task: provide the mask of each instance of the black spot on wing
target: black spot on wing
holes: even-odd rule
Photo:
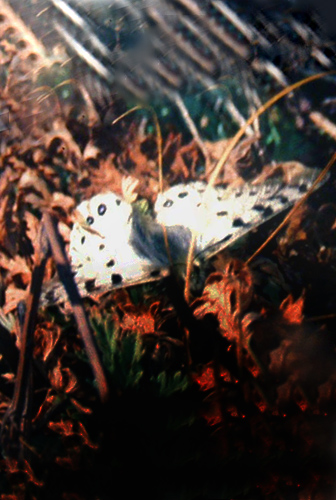
[[[217,216],[220,217],[222,217],[228,215],[228,212],[226,211],[219,211],[218,213],[217,211]]]
[[[110,259],[105,265],[107,266],[105,267],[113,267],[115,265],[115,261],[114,259]]]
[[[99,215],[101,216],[104,215],[107,209],[106,205],[105,204],[101,204],[98,206],[98,210],[97,210]]]
[[[83,245],[85,242],[85,237],[84,235],[81,239],[81,244]]]
[[[229,234],[225,236],[222,240],[224,242],[225,242],[229,241],[232,237],[233,235],[231,234]]]
[[[184,198],[187,196],[188,196],[189,193],[186,191],[180,193],[179,192],[178,197],[183,199]]]
[[[165,201],[163,205],[163,207],[168,208],[172,206],[174,202],[171,200],[169,199]]]
[[[99,250],[103,250],[105,247],[105,245],[104,244],[100,244],[99,246]]]
[[[123,279],[122,275],[118,274],[112,274],[111,276],[111,280],[113,285],[118,285],[122,283]]]
[[[303,183],[298,186],[298,191],[301,193],[306,193],[308,190],[308,185],[305,183]]]
[[[283,195],[279,195],[275,198],[281,202],[279,203],[286,204],[290,201],[289,200],[288,197]]]
[[[151,277],[156,278],[160,276],[161,275],[161,271],[160,269],[156,269],[152,271],[151,270],[150,275]]]
[[[253,206],[253,208],[254,210],[262,214],[265,218],[270,216],[273,215],[274,211],[270,206],[266,206],[261,204],[257,204]]]
[[[260,204],[257,204],[252,207],[252,208],[257,211],[259,212],[263,212],[265,208],[264,205]]]
[[[92,225],[94,222],[94,218],[92,216],[88,216],[86,220],[86,221],[88,225]]]
[[[243,192],[241,189],[240,191],[236,191],[235,193],[235,197],[238,198],[242,196]]]
[[[116,199],[116,205],[119,206],[120,206],[121,202],[121,200],[120,199]]]
[[[268,206],[266,207],[265,207],[264,211],[264,215],[265,217],[269,217],[273,215],[274,213],[274,209],[273,211],[272,207]]]
[[[94,278],[92,279],[86,280],[85,283],[85,288],[87,292],[91,292],[92,291],[95,289],[95,280]]]
[[[247,227],[251,224],[248,223],[245,223],[240,217],[238,217],[234,219],[232,223],[232,227]]]
[[[286,196],[281,194],[277,194],[269,198],[270,201],[279,201],[280,203],[285,205],[286,204],[289,202],[289,198]]]

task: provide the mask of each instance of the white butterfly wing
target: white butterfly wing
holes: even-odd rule
[[[137,252],[131,242],[133,230],[133,211],[132,206],[113,193],[94,196],[88,201],[82,202],[77,209],[85,221],[87,225],[76,222],[71,233],[70,244],[70,255],[73,267],[77,278],[86,278],[95,279],[96,286],[124,286],[153,278],[160,275],[160,270],[157,263]]]
[[[90,200],[83,201],[77,208],[77,218],[70,235],[69,253],[74,277],[80,292],[82,296],[111,289],[153,281],[166,275],[168,271],[156,261],[142,255],[136,250],[131,241],[133,231],[132,216],[132,206],[114,193],[110,192],[92,197]],[[63,289],[52,284],[45,290],[44,295],[48,302],[55,302],[66,299]]]
[[[197,236],[195,253],[210,256],[229,245],[234,241],[294,203],[310,188],[317,175],[316,171],[312,171],[295,184],[289,185],[277,180],[268,180],[263,184],[252,184],[248,183],[238,187],[216,187],[206,190],[206,184],[198,182],[187,185],[177,185],[158,196],[155,206],[156,221],[168,226],[185,225]]]
[[[82,295],[153,281],[168,275],[170,262],[166,246],[167,236],[171,255],[175,264],[185,264],[192,233],[196,234],[196,257],[208,258],[226,247],[249,231],[290,206],[310,188],[316,177],[317,173],[313,171],[300,179],[296,184],[288,185],[276,180],[268,180],[263,184],[247,184],[237,187],[214,187],[209,189],[205,183],[199,182],[177,185],[158,195],[154,208],[155,219],[144,217],[131,205],[112,192],[101,194],[83,202],[76,208],[79,216],[74,224],[70,238],[70,257],[75,279]],[[45,297],[50,303],[65,299],[65,294],[59,287],[51,286],[45,292]],[[166,233],[162,229],[162,225],[166,227]]]

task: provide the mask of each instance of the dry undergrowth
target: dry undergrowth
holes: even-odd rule
[[[250,235],[247,244],[233,255],[221,254],[212,263],[203,291],[187,307],[175,289],[170,295],[164,285],[115,292],[98,301],[87,301],[86,306],[100,347],[112,390],[112,404],[103,410],[98,404],[80,341],[70,320],[59,311],[41,311],[34,337],[34,355],[40,378],[35,376],[32,414],[33,444],[23,445],[24,459],[4,458],[2,464],[7,492],[0,499],[23,498],[27,487],[35,499],[67,470],[89,474],[95,469],[96,456],[107,461],[104,440],[112,447],[115,461],[125,445],[118,445],[116,435],[129,409],[140,411],[137,400],[124,402],[140,386],[150,413],[154,412],[145,389],[154,381],[159,384],[161,397],[185,391],[190,396],[189,427],[198,419],[206,426],[216,464],[228,464],[233,457],[251,465],[256,456],[265,470],[247,481],[247,488],[269,498],[287,498],[288,487],[295,498],[323,498],[317,496],[328,479],[316,460],[328,446],[328,437],[320,430],[331,423],[336,380],[335,363],[336,207],[329,195],[316,193],[313,206],[304,205],[293,216],[279,237],[248,267],[243,263],[265,238],[265,234]],[[36,255],[41,212],[47,208],[59,218],[60,233],[68,240],[72,211],[77,202],[103,190],[121,191],[121,181],[125,173],[139,180],[139,194],[153,201],[159,189],[157,162],[157,142],[155,136],[140,134],[138,124],[131,115],[113,126],[102,124],[87,95],[73,85],[68,84],[77,100],[67,99],[63,105],[57,91],[17,79],[10,73],[0,99],[9,109],[10,128],[2,133],[0,192],[0,264],[4,336],[20,347],[15,311],[20,301],[25,300]],[[166,185],[198,179],[209,180],[212,171],[201,171],[203,159],[196,144],[184,144],[182,134],[172,131],[163,142],[164,181]],[[296,162],[258,167],[253,162],[253,148],[258,138],[249,138],[236,145],[216,183],[239,183],[252,176],[262,179],[279,171],[286,179],[302,167]],[[0,401],[2,414],[9,408],[16,369],[15,346],[4,346],[1,356]],[[279,474],[289,456],[298,461],[307,459],[299,484],[288,471]],[[225,141],[206,145],[214,161],[219,160]],[[2,64],[6,64],[6,56],[16,48],[5,40],[2,45]],[[72,496],[71,489],[61,498],[87,498],[81,487]],[[48,260],[45,279],[50,279],[55,273],[53,261]],[[173,400],[167,408],[173,416],[181,401]],[[44,438],[51,443],[51,452],[41,442]],[[27,74],[26,59],[20,74]],[[101,415],[110,414],[111,423]],[[171,377],[171,387],[164,377]]]

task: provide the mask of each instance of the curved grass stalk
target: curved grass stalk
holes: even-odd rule
[[[310,188],[298,201],[283,220],[258,249],[249,257],[245,263],[247,266],[266,246],[280,231],[287,223],[293,215],[305,202],[310,195],[315,189],[318,185],[325,177],[332,166],[336,160],[336,152],[335,152],[324,169],[320,173]]]
[[[232,151],[246,132],[246,131],[250,125],[267,110],[277,102],[293,91],[311,82],[336,73],[334,70],[313,75],[299,81],[289,86],[282,90],[257,109],[248,119],[245,124],[241,127],[232,139],[228,147],[226,148],[216,166],[210,177],[207,188],[204,194],[205,199],[211,187],[213,187],[219,174],[229,157]],[[193,250],[195,247],[196,239],[196,235],[194,232],[190,245],[191,250],[189,252],[186,271],[185,290],[184,295],[187,302],[189,301],[190,291],[190,283],[192,270],[193,256]],[[326,167],[325,172],[322,178],[324,177],[334,161],[333,156],[331,165]],[[254,256],[254,255],[247,261],[249,262]],[[319,182],[321,181],[320,176],[318,176]],[[314,183],[314,186],[318,185]]]
[[[162,148],[162,135],[160,126],[159,121],[157,115],[155,111],[151,106],[143,105],[137,105],[124,113],[112,121],[112,125],[116,124],[116,123],[130,114],[136,111],[145,109],[151,112],[154,120],[156,131],[156,137],[158,153],[158,163],[159,185],[159,190],[161,194],[163,190],[163,164],[162,155],[163,157]]]
[[[159,184],[159,192],[162,193],[163,189],[163,147],[162,134],[161,129],[157,115],[155,111],[151,106],[141,105],[137,105],[132,108],[121,115],[112,121],[112,126],[113,125],[130,114],[136,111],[145,109],[151,112],[154,120],[156,131],[156,135],[158,154],[158,162]],[[169,247],[169,243],[168,238],[167,229],[163,224],[162,227],[164,240],[168,258],[172,271],[173,269],[173,262],[171,254]]]

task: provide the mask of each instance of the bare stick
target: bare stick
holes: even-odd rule
[[[108,400],[108,385],[93,334],[86,315],[77,286],[73,278],[71,267],[63,247],[61,237],[59,234],[55,220],[50,213],[45,212],[43,218],[43,222],[53,256],[55,260],[59,277],[66,291],[72,306],[75,319],[85,347],[97,384],[99,393],[102,401]]]
[[[26,435],[29,424],[28,417],[30,387],[32,379],[32,371],[33,343],[39,303],[42,288],[42,284],[48,255],[48,245],[42,230],[40,236],[40,247],[36,256],[36,261],[32,276],[28,298],[26,304],[25,315],[20,337],[20,349],[18,366],[12,402],[3,419],[1,434],[3,440],[6,436],[5,429],[8,429],[9,445],[16,446],[20,435]]]

